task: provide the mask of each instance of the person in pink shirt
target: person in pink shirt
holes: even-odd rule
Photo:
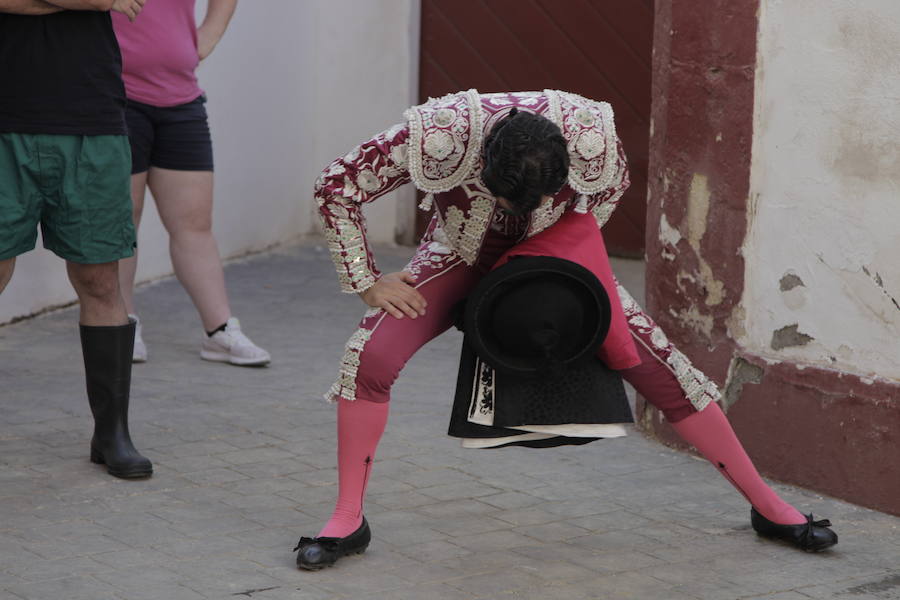
[[[246,366],[266,365],[270,360],[270,354],[256,345],[241,330],[240,323],[231,313],[217,244],[212,232],[213,170],[212,146],[205,107],[206,98],[197,81],[195,69],[213,50],[223,35],[234,12],[238,0],[208,0],[206,17],[198,28],[195,22],[195,0],[154,0],[147,4],[139,19],[131,22],[122,15],[114,15],[113,22],[123,58],[123,74],[128,102],[126,117],[132,154],[131,188],[135,229],[139,226],[147,186],[152,193],[162,222],[170,236],[170,252],[175,274],[190,296],[198,311],[206,334],[201,343],[202,359]],[[134,362],[147,361],[147,349],[142,337],[142,326],[136,314],[133,293],[137,256],[120,261],[120,282],[128,312],[138,322],[133,355]]]

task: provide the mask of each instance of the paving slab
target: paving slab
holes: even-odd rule
[[[183,289],[171,278],[138,288],[137,298],[150,360],[133,368],[131,430],[138,447],[156,462],[155,477],[145,481],[117,481],[87,459],[92,420],[86,401],[74,306],[0,328],[0,599],[202,600],[207,598],[321,600],[372,599],[422,600],[631,598],[653,600],[773,599],[900,599],[900,519],[777,483],[777,491],[800,508],[831,519],[842,540],[832,551],[811,555],[756,537],[749,525],[749,510],[742,498],[703,461],[665,447],[632,429],[628,437],[575,448],[467,450],[446,435],[461,334],[452,330],[425,347],[409,364],[395,387],[391,418],[375,465],[367,511],[375,539],[365,555],[344,559],[336,568],[314,573],[297,571],[291,547],[301,535],[313,535],[330,512],[336,490],[334,408],[321,400],[336,373],[344,344],[365,308],[355,296],[340,294],[326,248],[314,240],[229,263],[225,269],[233,307],[248,334],[274,355],[268,368],[240,368],[199,360],[199,320]],[[638,261],[613,260],[619,279],[640,289],[644,266]],[[379,264],[388,271],[403,267],[411,248],[378,248]]]

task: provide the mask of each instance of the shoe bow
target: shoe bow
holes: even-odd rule
[[[293,551],[301,550],[306,547],[313,544],[318,544],[323,547],[327,551],[332,552],[337,550],[340,542],[340,538],[331,538],[327,537],[317,538],[301,537],[297,544],[293,549]]]
[[[813,527],[819,527],[821,528],[826,527],[831,527],[832,525],[829,519],[822,519],[817,521],[813,520],[813,516],[811,513],[808,515],[806,515],[807,523],[806,531],[804,537],[807,542],[812,542],[813,536]]]

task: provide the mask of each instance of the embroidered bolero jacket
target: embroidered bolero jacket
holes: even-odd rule
[[[481,181],[481,152],[484,138],[494,125],[514,107],[545,116],[559,126],[568,143],[570,162],[567,186],[532,212],[526,238],[554,224],[565,211],[592,212],[601,228],[608,219],[629,183],[625,157],[615,131],[612,106],[563,91],[521,92],[482,94],[473,89],[441,97],[411,108],[404,113],[406,122],[380,133],[331,163],[315,183],[315,195],[329,248],[343,292],[362,293],[381,277],[367,243],[362,206],[410,181],[427,195],[421,206],[426,209],[433,203],[439,228],[435,233],[467,263],[474,265],[496,209],[496,200]]]

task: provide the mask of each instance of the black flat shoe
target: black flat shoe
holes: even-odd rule
[[[791,543],[801,549],[808,552],[819,552],[838,543],[838,535],[830,529],[831,523],[828,519],[814,521],[811,514],[807,516],[807,523],[795,525],[782,525],[771,522],[754,509],[751,509],[751,523],[754,530],[761,536],[783,540]]]
[[[298,551],[297,564],[299,568],[307,570],[317,570],[334,565],[339,558],[353,554],[362,554],[367,548],[371,539],[371,531],[364,516],[362,522],[358,529],[344,538],[330,537],[319,537],[315,538],[301,537],[297,545],[293,550]]]

